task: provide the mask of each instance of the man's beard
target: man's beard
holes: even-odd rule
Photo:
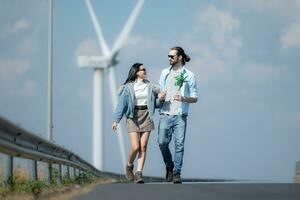
[[[175,65],[178,63],[174,61],[170,61],[170,65],[174,66]]]

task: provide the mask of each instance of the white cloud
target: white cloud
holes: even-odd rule
[[[231,13],[225,10],[221,10],[212,5],[211,5],[202,10],[199,10],[195,23],[195,31],[187,32],[182,39],[183,43],[188,47],[191,52],[191,63],[189,63],[193,72],[199,75],[201,84],[212,82],[226,82],[232,80],[234,64],[238,58],[239,51],[242,45],[242,41],[238,32],[241,24],[240,20],[232,15]]]
[[[235,34],[239,30],[240,24],[240,20],[234,17],[230,12],[221,10],[216,8],[215,6],[211,5],[204,10],[200,12],[198,19],[199,20],[198,25],[198,29],[203,30],[203,27],[207,28],[208,31],[211,31],[211,39],[210,37],[212,43],[218,50],[222,51],[224,56],[231,58],[237,56],[240,48],[242,46],[242,42],[239,35]]]
[[[233,31],[239,28],[240,24],[240,21],[236,18],[233,17],[231,13],[217,9],[215,6],[211,5],[201,12],[200,13],[200,21],[204,24],[208,25],[209,26],[214,30],[217,30],[223,33],[223,34],[232,32]]]
[[[215,6],[211,5],[205,9],[200,11],[198,15],[196,28],[197,32],[193,34],[201,34],[204,30],[210,35],[210,39],[209,44],[218,51],[219,58],[220,57],[232,60],[236,59],[240,49],[242,45],[242,41],[238,33],[240,25],[240,20],[232,15],[230,12],[218,9]]]
[[[0,62],[0,80],[4,81],[7,80],[12,79],[16,79],[27,71],[28,71],[30,67],[30,63],[28,61],[24,60],[3,60],[1,61]]]
[[[140,36],[134,35],[136,36],[131,36],[129,37],[124,45],[123,50],[122,49],[121,48],[121,52],[125,52],[126,53],[127,52],[132,55],[132,54],[139,53],[144,53],[147,51],[152,51],[153,49],[160,48],[162,44],[157,41],[150,38],[146,38],[142,36]],[[75,55],[77,60],[77,56],[84,55],[102,55],[97,41],[93,39],[89,38],[85,39],[81,42],[80,43],[75,51]],[[143,51],[141,51],[140,47],[143,47]],[[125,51],[124,50],[125,48],[127,50]]]
[[[131,46],[138,47],[143,46],[143,48],[155,48],[161,44],[157,41],[150,38],[147,38],[142,36],[134,35],[129,37],[127,42],[126,45]]]
[[[201,47],[191,49],[193,52],[193,56],[190,64],[189,65],[191,66],[191,70],[200,77],[200,83],[203,84],[207,82],[212,81],[218,80],[221,81],[225,81],[230,79],[232,74],[232,69],[228,66],[226,64],[222,59],[218,58],[218,54],[217,56],[214,51],[213,51],[209,48],[205,46],[201,46]]]
[[[209,44],[199,43],[195,42],[186,35],[182,41],[188,48],[188,51],[191,57],[191,61],[186,65],[201,79],[197,80],[202,84],[209,83],[207,82],[225,81],[230,80],[232,76],[232,69],[228,62],[221,58],[221,57]]]
[[[0,62],[0,89],[2,89],[6,92],[10,92],[9,93],[16,90],[15,85],[16,87],[16,82],[23,77],[25,73],[29,70],[31,66],[29,62],[26,60],[3,60],[1,61]]]
[[[276,77],[278,77],[280,73],[280,71],[279,69],[275,67],[270,65],[261,64],[255,63],[257,64],[249,64],[244,67],[244,73],[250,82],[264,81]]]
[[[31,22],[25,19],[21,19],[17,21],[16,21],[10,29],[10,32],[15,33],[15,34],[21,32],[21,31],[29,29],[31,26]]]
[[[89,38],[87,38],[82,41],[81,41],[76,49],[74,55],[75,53],[75,58],[76,60],[78,56],[85,55],[100,55],[102,54],[100,50],[98,42],[96,40]]]
[[[32,25],[32,24],[29,20],[25,19],[20,19],[16,21],[3,21],[2,28],[3,28],[2,35],[13,35],[21,33],[26,30],[30,29]]]
[[[170,46],[162,42],[160,42],[151,38],[148,38],[143,36],[137,35],[133,35],[128,38],[126,45],[123,50],[120,51],[125,53],[124,54],[124,55],[129,56],[138,55],[141,57],[145,57],[145,56],[149,57],[153,56],[160,51],[164,49],[168,49],[171,47]],[[142,52],[141,50],[142,48]]]
[[[300,47],[300,22],[296,23],[292,23],[286,30],[285,29],[281,37],[282,46],[285,48],[294,47]]]
[[[167,54],[169,49],[171,45],[161,41],[151,38],[145,36],[137,35],[131,35],[128,39],[123,49],[121,49],[118,59],[124,63],[127,62],[129,66],[134,62],[141,62],[145,64],[145,67],[149,69],[147,73],[148,79],[152,81],[157,82],[158,78],[163,67],[168,66]],[[124,71],[124,73],[128,74],[128,69],[122,67]],[[124,75],[121,80],[125,79]]]
[[[270,1],[264,0],[242,0],[244,1],[236,0],[231,0],[231,3],[234,5],[239,5],[243,7],[244,8],[250,8],[255,10],[264,12],[265,11],[272,11],[270,12],[276,11],[274,12],[279,13],[282,15],[290,15],[295,16],[293,15],[299,16],[300,14],[299,12],[300,8],[300,1],[298,0],[287,0],[289,1],[283,0],[274,0]]]

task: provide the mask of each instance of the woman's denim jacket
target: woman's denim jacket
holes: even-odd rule
[[[115,122],[119,123],[125,113],[126,118],[133,118],[134,108],[134,97],[135,99],[134,90],[134,83],[132,82],[121,86],[118,91],[119,98],[117,106],[114,113],[113,114],[113,118]],[[143,80],[148,86],[148,93],[147,106],[149,114],[151,120],[153,120],[153,116],[155,112],[155,108],[157,108],[161,107],[162,103],[160,103],[158,99],[159,87],[152,84],[147,80]]]

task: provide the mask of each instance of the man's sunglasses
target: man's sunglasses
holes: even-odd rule
[[[175,55],[168,55],[168,58],[174,59]]]

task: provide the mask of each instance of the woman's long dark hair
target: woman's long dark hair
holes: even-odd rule
[[[183,59],[182,60],[182,65],[185,65],[185,62],[189,62],[190,60],[190,59],[189,55],[185,54],[185,53],[184,49],[178,46],[174,46],[176,47],[171,48],[171,50],[176,50],[177,52],[177,56],[180,56],[181,55]]]
[[[133,82],[136,80],[137,76],[137,72],[138,72],[141,65],[144,65],[141,63],[134,63],[131,67],[129,72],[128,75],[128,76],[125,82],[124,81],[124,85],[128,83]]]

